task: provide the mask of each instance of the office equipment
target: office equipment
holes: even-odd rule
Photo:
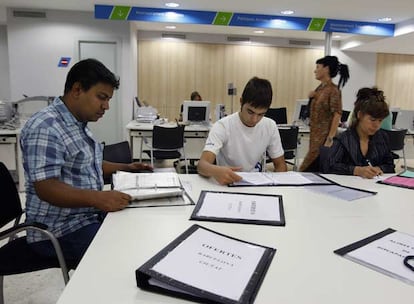
[[[402,151],[403,159],[403,166],[405,170],[407,169],[407,165],[404,146],[405,144],[405,136],[407,132],[407,129],[394,129],[392,130],[384,130],[388,135],[388,136],[390,148],[391,152]],[[394,159],[397,159],[401,157],[397,154],[393,153],[394,157]]]
[[[297,126],[290,126],[288,127],[279,127],[279,132],[283,149],[284,151],[284,157],[287,164],[293,165],[293,170],[296,171],[297,169],[297,156],[298,152],[297,149],[298,145],[299,127]],[[293,162],[288,160],[292,160],[293,158]]]
[[[154,125],[152,131],[152,140],[147,140],[144,136],[142,139],[145,144],[150,147],[150,150],[143,150],[150,158],[152,167],[154,167],[154,160],[176,159],[180,160],[183,159],[185,163],[185,171],[188,175],[188,167],[187,160],[184,143],[184,125],[176,125],[175,127],[167,126],[166,127]],[[141,150],[143,145],[141,143]]]
[[[13,227],[0,231],[0,239],[2,242],[0,249],[0,303],[4,303],[3,294],[3,276],[25,273],[50,268],[61,268],[62,273],[65,284],[69,281],[68,269],[73,269],[77,266],[77,261],[65,260],[59,243],[54,235],[48,231],[45,225],[37,223],[19,223],[24,213],[22,209],[21,202],[15,184],[6,166],[0,161],[0,180],[2,200],[2,204],[0,204],[0,228],[13,221]],[[26,236],[16,235],[21,232],[25,232],[28,230],[36,230],[40,232],[50,240],[57,255],[57,258],[46,258],[37,254],[27,245]],[[8,239],[10,241],[3,242]]]
[[[183,106],[183,121],[184,123],[195,124],[200,124],[209,125],[210,121],[209,122],[210,112],[210,101],[184,101]]]
[[[347,121],[350,114],[350,111],[344,110],[342,110],[342,113],[340,121],[342,123],[348,122]]]
[[[237,172],[238,175],[242,177],[241,181],[230,184],[228,185],[232,187],[237,186],[293,186],[316,185],[329,185],[334,183],[328,179],[322,176],[315,173],[307,172],[299,172],[289,171],[287,172]]]
[[[400,110],[398,113],[395,124],[395,128],[398,129],[403,129],[414,130],[414,110]]]
[[[137,286],[143,289],[186,299],[197,302],[222,303],[253,303],[268,268],[276,251],[275,249],[244,241],[224,235],[198,225],[193,225],[148,261],[136,270],[136,278]]]
[[[296,100],[295,110],[292,117],[292,124],[299,125],[308,125],[309,123],[309,113],[310,109],[308,109],[308,105],[309,101],[308,99],[300,99]]]
[[[223,104],[216,104],[215,112],[215,116],[216,120],[217,121],[224,117],[225,117],[225,105]]]
[[[335,253],[360,264],[390,276],[401,280],[409,284],[414,285],[414,271],[407,267],[404,262],[405,257],[414,254],[414,236],[389,228],[385,230],[344,247],[334,251]]]
[[[104,144],[103,155],[103,160],[111,162],[120,163],[127,163],[127,164],[132,162],[132,157],[129,145],[130,144],[126,141],[108,145]],[[107,184],[111,184],[112,180],[112,177],[105,177],[104,175],[104,183]]]
[[[265,114],[265,116],[270,118],[274,120],[277,124],[287,124],[287,111],[286,107],[283,107],[279,108],[269,108]]]
[[[144,107],[138,107],[136,111],[137,112],[136,117],[136,121],[139,122],[145,123],[146,122],[152,123],[153,122],[158,118],[158,111],[154,108],[150,106],[146,106]]]
[[[198,160],[205,145],[205,142],[208,135],[210,129],[210,125],[185,125],[184,130],[185,146],[187,159]],[[129,135],[131,147],[131,151],[133,158],[142,161],[144,156],[148,161],[151,158],[141,154],[142,150],[143,138],[150,140],[152,137],[152,131],[155,124],[149,123],[140,123],[134,120],[129,122],[126,126]],[[176,123],[166,123],[162,125],[166,127],[171,126],[176,126]]]
[[[283,200],[281,195],[275,195],[259,194],[212,191],[206,191],[202,190],[197,203],[190,218],[191,220],[211,221],[253,224],[280,226],[285,226],[285,218],[283,208]]]

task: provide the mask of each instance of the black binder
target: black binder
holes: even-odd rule
[[[221,234],[198,225],[193,225],[184,232],[153,257],[135,271],[137,286],[145,290],[202,303],[207,303],[242,304],[253,303],[261,284],[274,256],[276,249],[247,242]],[[195,287],[174,279],[154,270],[154,267],[176,250],[179,245],[185,242],[196,232],[200,232],[220,238],[233,243],[235,241],[239,245],[246,245],[246,248],[253,246],[263,252],[254,269],[251,273],[247,283],[238,299],[232,299],[219,294],[210,292],[199,287]],[[205,272],[198,272],[188,267],[187,261],[181,265],[174,265],[176,268],[187,267],[193,276],[203,276]],[[243,267],[242,262],[237,262],[239,267]],[[157,280],[156,285],[152,280]],[[228,282],[230,287],[232,282]],[[240,261],[244,260],[240,257]]]
[[[281,226],[285,226],[286,224],[283,205],[283,199],[281,195],[266,194],[248,193],[231,192],[215,191],[210,191],[202,190],[199,197],[198,201],[191,215],[190,220],[209,221],[221,222],[236,223],[249,224],[264,225]],[[248,196],[262,196],[271,197],[277,200],[278,207],[280,218],[281,219],[277,220],[251,219],[235,218],[220,216],[207,216],[199,215],[198,213],[202,206],[204,202],[205,197],[208,193],[219,193],[224,195],[228,194],[231,195],[236,194],[240,194]]]

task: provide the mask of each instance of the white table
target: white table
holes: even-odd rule
[[[344,201],[310,191],[301,187],[282,187],[230,188],[218,185],[212,181],[196,175],[180,175],[184,183],[191,186],[191,195],[196,200],[202,189],[282,194],[287,225],[283,227],[188,221],[194,206],[126,209],[120,212],[108,214],[101,228],[61,296],[57,304],[88,303],[146,303],[187,303],[186,301],[141,290],[136,286],[135,270],[190,226],[195,223],[234,237],[276,248],[277,251],[254,303],[266,304],[273,303],[324,303],[328,304],[371,303],[413,303],[414,287],[343,258],[333,253],[334,250],[390,227],[403,232],[414,234],[414,205],[412,199],[414,192],[411,190],[376,184],[374,180],[365,180],[358,177],[329,175],[329,177],[343,184],[378,191],[377,195],[351,202]]]
[[[187,159],[199,159],[202,151],[204,147],[207,136],[211,126],[201,125],[186,125],[184,130],[185,144]],[[151,123],[141,123],[134,120],[128,123],[126,127],[129,133],[130,138],[130,142],[131,152],[134,159],[141,159],[140,151],[141,153],[142,139],[143,137],[150,138],[152,137],[152,130],[154,125]],[[161,126],[174,126],[177,124],[175,123],[165,123]]]

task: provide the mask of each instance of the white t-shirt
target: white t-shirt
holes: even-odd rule
[[[272,159],[282,156],[284,153],[282,146],[278,129],[276,123],[271,119],[264,117],[253,127],[248,127],[243,124],[237,112],[221,119],[213,125],[209,133],[204,149],[204,151],[209,151],[215,154],[217,165],[226,166],[242,167],[244,172],[257,171],[255,168],[258,163],[260,164],[266,151]]]

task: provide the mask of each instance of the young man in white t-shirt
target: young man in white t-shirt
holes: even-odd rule
[[[208,177],[214,177],[221,185],[229,184],[241,180],[241,177],[234,171],[241,171],[248,172],[261,170],[261,164],[266,152],[267,152],[273,163],[275,171],[281,172],[288,170],[284,159],[284,153],[280,138],[279,132],[275,121],[263,116],[271,105],[272,97],[272,88],[269,80],[253,77],[245,86],[240,102],[241,108],[239,112],[230,115],[221,119],[215,123],[210,131],[197,168],[199,174]]]

